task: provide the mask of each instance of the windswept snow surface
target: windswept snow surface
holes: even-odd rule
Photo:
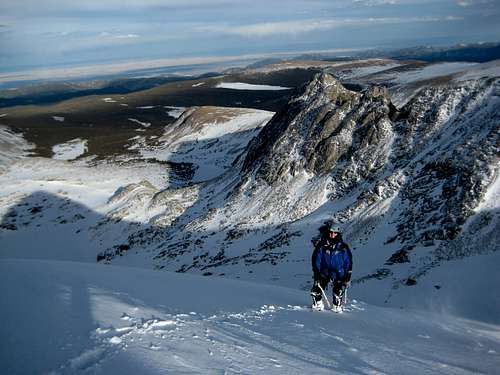
[[[3,371],[7,374],[219,374],[454,374],[496,373],[500,362],[500,331],[498,326],[460,319],[453,316],[372,306],[353,299],[343,314],[309,311],[307,292],[266,285],[260,285],[213,277],[207,278],[132,268],[64,262],[25,260],[1,260],[0,265],[0,294],[2,301],[0,333],[2,340],[0,359]]]
[[[266,90],[273,91],[284,90],[288,90],[292,88],[288,87],[277,86],[267,85],[261,85],[244,83],[234,82],[222,82],[217,84],[216,88],[230,89],[239,90]]]
[[[87,140],[83,140],[79,138],[77,138],[67,142],[55,145],[52,148],[53,155],[53,159],[60,160],[73,160],[84,154],[87,150]]]

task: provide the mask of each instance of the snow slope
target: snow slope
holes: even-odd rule
[[[34,146],[29,144],[21,135],[12,131],[8,128],[4,126],[0,125],[0,172],[6,170],[11,163],[16,160],[24,157],[28,155],[29,150],[34,148]]]
[[[139,151],[143,157],[163,161],[182,163],[191,163],[195,172],[192,181],[199,182],[214,178],[226,171],[231,165],[233,161],[244,149],[248,143],[270,119],[275,113],[268,111],[243,108],[207,107],[193,107],[183,112],[176,122],[166,127],[164,134],[159,140],[159,146],[146,148],[139,146]]]
[[[319,313],[310,311],[306,306],[310,301],[307,293],[290,289],[227,280],[220,278],[208,278],[138,269],[67,262],[15,260],[1,260],[0,265],[0,294],[2,302],[0,333],[2,340],[0,355],[3,370],[9,374],[240,374],[396,374],[494,374],[500,363],[500,330],[497,326],[461,319],[448,314],[436,314],[373,306],[352,299],[344,315],[326,311]]]
[[[124,186],[148,180],[153,187],[164,188],[168,185],[168,175],[164,166],[144,162],[135,164],[118,166],[113,163],[103,163],[90,166],[84,159],[79,162],[71,162],[40,158],[26,158],[11,164],[9,169],[0,175],[0,215],[1,219],[0,232],[0,258],[11,257],[73,260],[95,262],[95,257],[101,247],[122,241],[122,237],[127,235],[129,224],[116,222],[106,215],[111,215],[120,206],[109,201],[116,191]],[[139,221],[141,212],[136,212],[135,220]]]

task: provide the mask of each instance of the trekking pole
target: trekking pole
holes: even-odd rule
[[[325,292],[319,283],[317,285],[321,292],[324,299],[325,299],[327,306],[328,309],[332,309],[332,307],[327,297]]]
[[[344,299],[343,304],[344,306],[347,305],[348,300],[347,299],[347,292],[348,288],[346,285],[346,287],[343,294],[343,301]]]

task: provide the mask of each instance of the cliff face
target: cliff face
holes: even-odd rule
[[[289,175],[293,176],[301,170],[318,175],[326,175],[339,163],[348,164],[350,160],[368,153],[370,149],[377,149],[379,145],[385,143],[391,138],[390,117],[394,112],[386,89],[375,87],[361,94],[347,90],[331,75],[324,73],[316,76],[305,88],[303,94],[291,100],[286,108],[275,116],[259,135],[250,143],[242,170],[244,174],[255,173],[256,177],[271,185],[286,181]],[[380,166],[375,162],[379,155],[364,156],[359,177],[366,177]]]
[[[284,184],[293,183],[293,178],[301,173],[307,176],[308,182],[329,179],[325,189],[330,200],[340,199],[355,188],[361,188],[357,203],[371,204],[379,199],[376,191],[384,191],[382,197],[398,195],[404,208],[399,218],[398,237],[402,240],[414,239],[417,231],[419,241],[454,238],[461,226],[472,213],[492,181],[498,159],[499,119],[498,93],[499,83],[495,80],[482,80],[452,84],[424,89],[398,111],[392,104],[386,89],[375,86],[362,93],[348,91],[333,77],[324,73],[316,76],[300,96],[294,98],[282,112],[277,114],[250,144],[242,168],[243,181],[251,181],[250,186],[245,185],[245,189],[259,188],[261,184],[270,185],[272,190],[282,190]],[[351,215],[347,214],[342,221],[347,221]]]

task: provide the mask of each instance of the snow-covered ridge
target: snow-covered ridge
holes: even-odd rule
[[[145,157],[159,160],[182,163],[192,163],[195,170],[194,181],[206,180],[216,177],[228,169],[233,161],[244,149],[249,141],[269,120],[274,114],[273,112],[251,109],[219,107],[195,107],[182,111],[182,115],[178,118],[176,122],[166,127],[164,134],[159,140],[159,147],[152,149],[143,149],[139,152]]]

